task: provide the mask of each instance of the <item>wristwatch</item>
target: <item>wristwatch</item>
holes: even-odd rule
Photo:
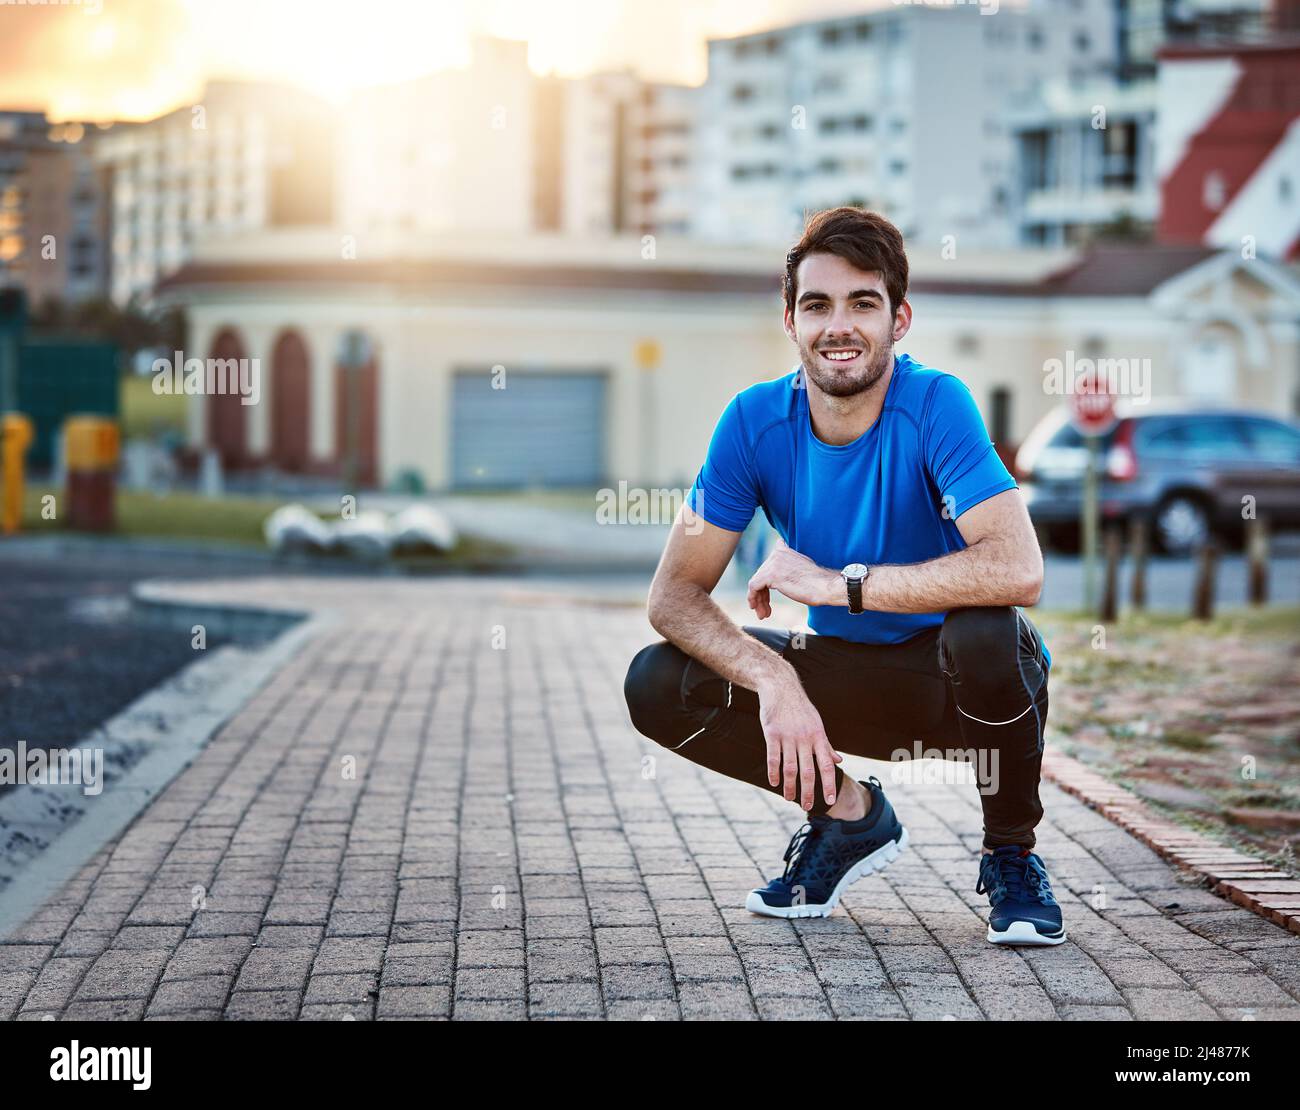
[[[866,565],[859,563],[850,563],[842,569],[841,575],[847,585],[848,603],[848,611],[853,614],[860,614],[864,612],[863,603],[863,585],[869,574],[869,569]]]

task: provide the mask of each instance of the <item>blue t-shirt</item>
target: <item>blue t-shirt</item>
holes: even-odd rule
[[[707,522],[731,531],[743,531],[759,507],[788,545],[820,565],[837,570],[851,562],[909,564],[929,560],[967,547],[954,521],[970,507],[1017,485],[995,451],[973,396],[961,379],[898,354],[880,417],[866,432],[847,445],[827,445],[813,434],[801,366],[781,378],[753,385],[733,397],[716,426],[706,459],[686,500]],[[943,622],[944,612],[912,614],[871,611],[856,615],[839,606],[809,606],[809,627],[819,634],[867,643],[898,643]]]

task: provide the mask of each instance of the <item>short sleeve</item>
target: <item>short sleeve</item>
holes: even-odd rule
[[[705,461],[686,497],[686,504],[710,524],[730,531],[743,532],[749,524],[758,505],[758,487],[751,467],[750,450],[738,394],[724,410],[715,428]]]
[[[941,499],[949,506],[949,514],[954,520],[972,507],[997,494],[1016,487],[1016,483],[996,452],[976,403],[968,387],[957,377],[946,373],[936,381],[923,419],[922,444],[927,468]]]

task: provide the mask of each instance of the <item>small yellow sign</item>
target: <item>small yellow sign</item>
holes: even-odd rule
[[[661,347],[658,341],[649,339],[638,341],[635,350],[635,358],[640,369],[644,371],[654,370],[659,366],[662,355]]]

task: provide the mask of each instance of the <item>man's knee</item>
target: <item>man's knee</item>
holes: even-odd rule
[[[942,659],[946,672],[974,672],[981,669],[981,663],[991,663],[1014,654],[1016,616],[1014,608],[1007,606],[994,607],[970,607],[950,610],[945,617],[940,638]]]
[[[663,722],[681,709],[681,686],[683,671],[690,657],[668,641],[659,641],[642,648],[631,661],[624,682],[624,696],[634,727],[645,736],[655,739],[663,730]]]

